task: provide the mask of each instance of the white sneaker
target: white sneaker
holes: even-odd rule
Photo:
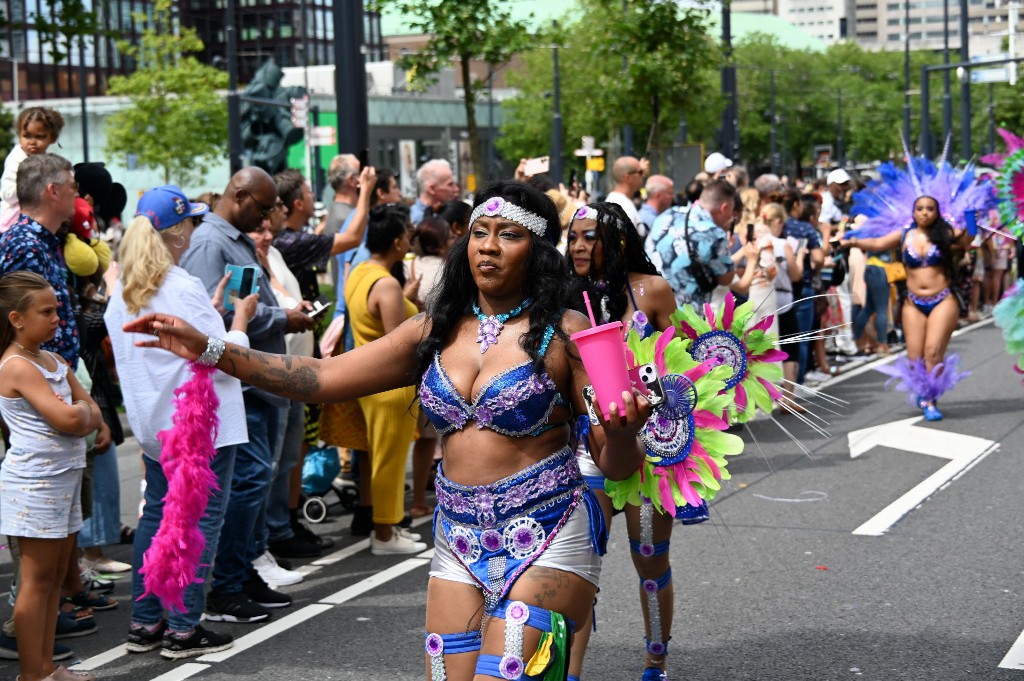
[[[416,542],[421,540],[422,536],[418,533],[413,532],[409,529],[395,526],[394,530],[398,532],[402,536],[412,541]]]
[[[261,578],[271,587],[277,587],[293,585],[302,581],[303,577],[302,573],[295,571],[285,569],[279,566],[271,553],[267,551],[252,562],[253,566]]]
[[[815,370],[806,373],[805,378],[806,381],[812,383],[821,383],[830,379],[830,375],[821,371]]]
[[[371,553],[374,555],[387,555],[421,553],[427,549],[426,543],[412,540],[402,534],[399,528],[395,527],[392,532],[392,536],[390,540],[386,541],[377,540],[375,531],[371,533]]]

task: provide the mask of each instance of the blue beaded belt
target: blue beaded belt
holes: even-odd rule
[[[595,497],[584,481],[573,450],[566,447],[541,461],[490,485],[473,487],[455,484],[444,476],[442,463],[436,477],[437,510],[434,520],[438,523],[454,556],[470,573],[483,589],[488,606],[492,606],[505,595],[519,576],[542,554],[580,503],[584,503],[589,511],[593,549],[599,555],[604,555],[606,539],[603,517]]]

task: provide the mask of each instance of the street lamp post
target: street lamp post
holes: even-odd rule
[[[839,168],[845,166],[843,143],[843,121],[842,116],[843,112],[842,95],[842,91],[838,89],[837,94],[837,160]]]
[[[722,117],[721,135],[720,140],[722,152],[727,154],[735,161],[739,159],[739,152],[740,146],[738,125],[736,69],[732,61],[731,10],[731,0],[725,0],[722,4],[722,38],[725,63],[722,68],[721,75],[721,89],[725,105]]]
[[[970,73],[968,72],[961,84],[961,115],[962,139],[961,158],[968,159],[972,157],[971,125],[971,94]],[[969,63],[968,4],[968,0],[960,0],[960,19],[959,24],[961,45],[960,52],[961,62]]]
[[[225,46],[228,77],[227,110],[228,109],[229,164],[231,175],[242,169],[241,112],[238,88],[237,41],[234,17],[234,0],[225,0]]]
[[[903,134],[904,139],[909,145],[911,132],[910,89],[910,28],[909,24],[910,18],[910,9],[909,0],[904,0],[904,107],[903,111],[904,115]],[[922,134],[927,135],[927,130]]]
[[[775,69],[770,69],[770,116],[771,120],[770,133],[770,158],[771,172],[777,175],[778,167],[777,134],[776,93],[775,84]]]
[[[552,154],[550,165],[551,177],[557,185],[563,181],[563,124],[560,103],[560,73],[558,57],[558,46],[556,42],[553,48],[553,100],[554,108],[552,133],[553,137]],[[552,22],[556,34],[558,26],[557,20]]]
[[[943,74],[943,93],[942,108],[943,114],[943,140],[948,139],[952,124],[952,108],[950,90],[950,73],[947,69]],[[948,65],[950,57],[949,48],[949,0],[943,0],[944,34],[944,40],[943,61],[944,65]]]

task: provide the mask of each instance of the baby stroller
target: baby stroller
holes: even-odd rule
[[[322,522],[327,518],[329,505],[325,498],[332,490],[345,510],[353,511],[358,505],[358,491],[355,482],[336,478],[342,469],[337,447],[322,447],[308,451],[302,469],[302,512],[305,519],[314,524]]]

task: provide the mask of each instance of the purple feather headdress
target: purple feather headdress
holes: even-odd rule
[[[900,356],[892,365],[876,367],[876,371],[891,376],[886,384],[887,389],[892,387],[907,394],[908,404],[917,405],[920,400],[935,402],[964,378],[968,376],[969,372],[960,370],[960,362],[958,354],[952,353],[946,356],[943,362],[928,370],[923,359],[911,360],[905,355]]]
[[[867,222],[847,235],[862,238],[874,238],[884,236],[913,224],[913,204],[920,196],[930,196],[938,200],[940,213],[953,227],[968,228],[972,226],[967,214],[972,214],[976,211],[987,211],[996,205],[994,186],[988,179],[979,181],[975,175],[973,163],[961,170],[956,170],[945,161],[944,156],[937,163],[923,157],[910,157],[907,169],[901,169],[891,162],[881,165],[878,169],[881,179],[869,183],[865,189],[854,194],[851,215],[867,215]]]

